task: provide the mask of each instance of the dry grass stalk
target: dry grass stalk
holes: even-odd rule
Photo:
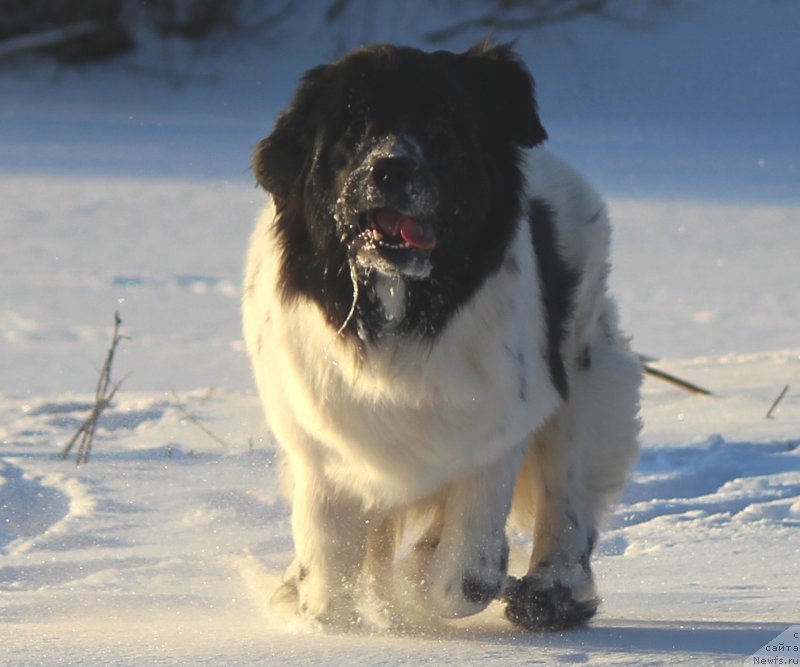
[[[174,389],[171,392],[173,398],[173,402],[175,406],[188,421],[217,443],[226,448],[228,447],[228,443],[201,423],[198,417],[187,408],[181,401]],[[204,398],[200,399],[204,402],[208,400],[215,389],[213,387]]]
[[[95,403],[88,417],[81,425],[72,438],[63,449],[60,456],[62,460],[67,458],[74,446],[78,445],[76,456],[76,465],[88,463],[97,426],[102,412],[110,406],[117,392],[125,378],[117,383],[111,383],[111,370],[117,347],[120,341],[129,338],[119,333],[121,321],[119,313],[115,311],[112,340],[99,376],[95,392]]]
[[[648,374],[656,378],[669,383],[691,393],[699,395],[712,396],[712,392],[697,385],[666,372],[655,368],[645,362],[644,358],[640,357],[644,371]]]
[[[767,419],[771,418],[773,413],[777,407],[787,394],[790,388],[788,384],[787,384],[776,398],[767,412],[765,416]]]

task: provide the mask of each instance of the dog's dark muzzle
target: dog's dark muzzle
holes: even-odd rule
[[[432,179],[426,174],[424,169],[417,160],[409,157],[399,157],[391,156],[376,158],[370,168],[371,179],[374,185],[387,202],[402,203],[406,204],[427,190],[433,187]]]
[[[436,181],[421,152],[413,142],[390,136],[374,144],[361,163],[348,177],[339,204],[345,207],[340,219],[347,221],[351,252],[355,252],[359,264],[389,273],[403,273],[411,275],[425,275],[429,269],[429,254],[437,245],[437,212],[439,197]]]

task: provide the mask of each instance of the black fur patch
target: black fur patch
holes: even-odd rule
[[[547,327],[547,346],[546,355],[551,381],[562,397],[566,399],[568,392],[568,380],[561,349],[565,334],[567,324],[573,315],[574,301],[574,293],[580,278],[579,274],[568,266],[561,255],[552,209],[543,199],[532,199],[529,204],[528,216],[535,255],[537,259],[543,303]]]
[[[578,602],[573,598],[569,588],[557,582],[546,587],[541,587],[534,577],[525,577],[513,581],[506,589],[504,598],[507,603],[506,616],[513,623],[526,629],[534,631],[554,631],[565,630],[584,625],[593,617],[599,605],[599,599],[594,599]]]
[[[591,558],[598,539],[598,532],[594,528],[587,537],[587,545],[579,560],[581,566],[585,573],[590,577],[592,576],[591,565]]]
[[[578,368],[583,371],[587,371],[591,369],[592,360],[590,347],[588,345],[583,348],[580,354],[577,361]]]
[[[467,577],[463,580],[462,587],[462,592],[465,599],[476,604],[487,604],[492,600],[496,598],[500,591],[501,587],[501,583],[493,584],[489,584],[474,577]]]
[[[272,134],[258,144],[252,164],[258,182],[273,195],[278,214],[276,224],[283,255],[281,287],[284,300],[307,298],[319,305],[331,327],[337,330],[347,321],[355,297],[348,260],[354,253],[350,239],[357,230],[356,216],[337,213],[348,178],[363,168],[368,150],[387,137],[400,136],[418,146],[427,172],[434,180],[438,202],[429,222],[438,239],[430,254],[430,274],[423,278],[406,278],[406,311],[400,326],[392,322],[392,331],[434,339],[502,263],[520,217],[524,179],[520,167],[520,148],[540,144],[547,136],[539,121],[532,78],[508,46],[480,46],[461,54],[442,51],[428,53],[409,48],[378,45],[355,51],[337,62],[311,70],[303,80],[290,107],[282,113]],[[386,325],[380,303],[372,297],[374,270],[358,273],[359,293],[354,313],[343,333],[358,343],[378,341]]]

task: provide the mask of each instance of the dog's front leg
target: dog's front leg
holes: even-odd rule
[[[284,599],[295,597],[297,611],[300,616],[331,626],[346,627],[357,622],[355,603],[356,591],[364,557],[368,525],[359,501],[333,489],[317,472],[301,466],[293,466],[294,489],[292,495],[292,527],[296,558],[287,571],[283,585],[276,595]]]
[[[439,519],[441,528],[437,540],[429,534],[418,548],[428,550],[429,558],[421,587],[430,608],[440,617],[459,618],[480,612],[499,594],[506,577],[508,565],[508,546],[505,527],[512,496],[514,480],[522,460],[522,449],[518,446],[498,461],[475,472],[464,476],[451,484],[444,499]]]

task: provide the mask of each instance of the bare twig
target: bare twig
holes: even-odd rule
[[[217,387],[209,387],[207,391],[201,396],[199,400],[201,405],[203,405],[209,401],[217,391]]]
[[[640,356],[643,368],[646,373],[656,378],[669,383],[691,393],[708,396],[713,396],[712,392],[706,389],[664,371],[657,369],[646,363],[644,358]]]
[[[788,383],[782,390],[778,396],[774,401],[764,417],[768,419],[771,418],[773,413],[777,407],[787,394],[790,388]]]
[[[51,29],[0,40],[0,61],[31,52],[52,49],[72,40],[97,35],[102,29],[99,23],[91,20],[86,20]]]
[[[188,421],[217,443],[226,448],[228,447],[228,443],[202,424],[197,416],[188,409],[181,401],[174,389],[170,391],[173,397],[175,406]]]
[[[81,425],[72,438],[63,449],[60,456],[62,460],[66,459],[74,446],[78,444],[76,456],[76,465],[88,463],[94,438],[100,416],[105,409],[110,406],[118,390],[126,378],[117,383],[111,383],[111,370],[116,349],[120,341],[129,338],[119,333],[121,321],[119,313],[115,311],[114,320],[114,326],[111,343],[99,376],[95,392],[95,403],[88,417]]]
[[[483,3],[489,6],[484,14],[464,19],[443,28],[429,31],[423,34],[423,38],[430,42],[439,43],[447,41],[468,31],[501,31],[519,33],[523,31],[536,30],[546,26],[568,23],[587,16],[629,27],[646,27],[651,25],[652,21],[645,18],[639,18],[629,12],[632,5],[638,10],[659,10],[670,5],[669,0],[654,0],[650,3],[627,3],[616,0],[564,0],[560,2],[529,0],[525,2],[507,3],[506,8],[495,2]]]

